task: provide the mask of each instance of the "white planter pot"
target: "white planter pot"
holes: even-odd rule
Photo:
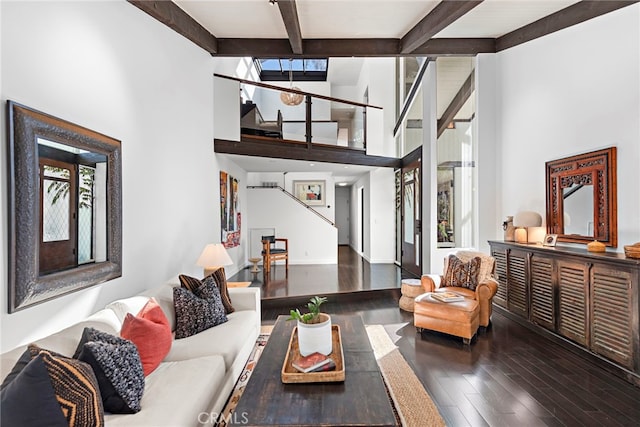
[[[326,320],[320,323],[312,324],[305,324],[298,321],[297,325],[298,329],[298,340],[300,353],[302,356],[306,356],[316,352],[326,355],[329,355],[332,351],[332,341],[331,330],[332,326],[330,316],[322,312],[319,316],[326,318]]]

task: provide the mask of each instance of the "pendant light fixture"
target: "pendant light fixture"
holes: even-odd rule
[[[280,98],[283,104],[290,106],[295,106],[300,105],[304,98],[303,95],[296,93],[281,91]],[[293,86],[292,60],[290,57],[289,62],[289,73],[290,89],[300,91],[298,87]]]

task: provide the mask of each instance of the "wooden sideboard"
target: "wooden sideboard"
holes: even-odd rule
[[[493,300],[494,304],[502,308],[515,320],[521,320],[541,333],[550,335],[556,341],[577,349],[610,371],[640,387],[640,302],[638,289],[640,276],[640,259],[625,258],[624,254],[614,253],[591,253],[583,249],[564,247],[548,247],[499,241],[489,241],[492,256],[496,259],[495,275],[499,283],[498,290]]]

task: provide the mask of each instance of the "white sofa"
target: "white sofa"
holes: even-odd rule
[[[228,315],[227,322],[186,338],[174,340],[170,351],[159,367],[145,378],[145,389],[141,404],[142,410],[135,414],[105,414],[105,425],[110,426],[132,426],[141,427],[213,425],[222,409],[244,367],[260,331],[260,294],[258,288],[229,288],[229,294],[235,311]],[[145,291],[136,296],[112,302],[85,320],[35,342],[39,346],[70,357],[75,352],[84,327],[91,327],[118,336],[126,312],[136,315],[150,297],[154,297],[168,318],[173,331],[175,328],[175,313],[173,305],[173,287],[180,285],[176,282]],[[27,346],[22,346],[0,355],[0,381],[6,377]]]

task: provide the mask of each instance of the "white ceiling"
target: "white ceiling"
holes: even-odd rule
[[[441,1],[407,0],[296,0],[302,38],[401,38]],[[268,0],[174,0],[176,4],[217,38],[287,38],[287,33],[277,5],[271,5]],[[499,37],[577,2],[576,0],[486,0],[437,34],[434,38],[479,37]]]

